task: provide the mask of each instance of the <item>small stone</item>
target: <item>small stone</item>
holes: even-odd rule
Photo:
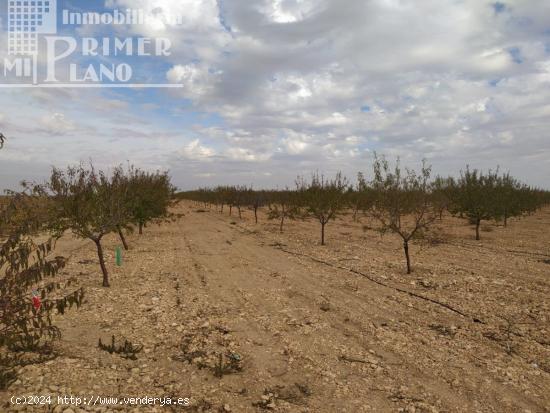
[[[231,412],[231,406],[230,408],[229,404],[224,404],[223,408],[225,412]]]
[[[320,305],[320,309],[325,312],[329,311],[331,308],[329,303],[325,302]]]

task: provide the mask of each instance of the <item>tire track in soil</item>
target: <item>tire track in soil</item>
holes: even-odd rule
[[[225,277],[224,282],[232,284],[232,289],[245,288],[253,298],[256,311],[264,315],[269,322],[268,329],[272,331],[279,328],[284,341],[289,342],[305,341],[299,333],[284,332],[284,323],[273,315],[280,313],[281,307],[273,297],[265,293],[266,288],[276,291],[284,290],[283,286],[264,286],[260,283],[267,280],[265,274],[271,272],[293,274],[287,277],[294,291],[293,295],[285,304],[286,308],[307,308],[306,314],[310,316],[316,312],[320,324],[328,324],[325,328],[336,341],[333,345],[343,348],[354,348],[357,354],[365,353],[365,349],[380,347],[370,338],[364,337],[367,330],[367,337],[373,333],[362,325],[354,326],[349,317],[334,311],[329,315],[319,310],[319,301],[317,297],[330,296],[337,302],[354,301],[351,306],[367,311],[364,297],[357,297],[350,293],[343,293],[332,285],[320,285],[318,280],[321,273],[325,279],[334,274],[325,274],[326,269],[319,265],[315,269],[315,274],[310,274],[310,270],[299,260],[290,260],[281,253],[267,248],[259,248],[255,244],[249,245],[247,237],[243,237],[231,244],[239,257],[245,257],[254,264],[253,271],[261,274],[248,274],[248,265],[232,267],[237,270]],[[424,374],[398,354],[384,349],[377,355],[381,359],[380,364],[386,366],[392,364],[397,377],[410,376],[413,369],[423,383],[429,383],[434,378]],[[349,372],[343,371],[342,362],[338,360],[338,355],[333,348],[327,348],[328,352],[319,351],[314,359],[310,356],[305,357],[319,370],[331,373],[337,377],[345,377]],[[223,245],[223,240],[232,234],[223,232],[221,238],[218,232],[211,230],[209,222],[201,220],[186,226],[188,228],[200,228],[209,245]],[[382,377],[377,377],[376,384],[380,387],[387,387],[382,393],[398,393],[403,384]],[[450,404],[454,403],[453,393],[449,390],[442,389],[438,382],[434,380],[433,385],[437,387],[437,392],[440,396],[445,392]],[[386,311],[383,315],[378,314],[378,318],[392,319],[397,313]],[[334,393],[334,386],[324,386],[319,393]],[[319,337],[314,337],[307,348],[315,348],[319,343]],[[235,260],[234,256],[224,255],[224,265],[231,264],[231,259]],[[209,291],[209,293],[227,297],[227,291]],[[346,401],[342,400],[332,408],[342,408]],[[210,259],[204,265],[216,266],[216,262]],[[202,238],[197,234],[193,234],[193,239],[199,242]],[[210,272],[214,274],[221,272],[219,266]],[[315,291],[317,298],[303,292]],[[378,312],[387,305],[375,305]],[[202,250],[206,245],[198,246],[193,250]],[[354,319],[360,319],[360,315],[354,314]],[[357,391],[365,383],[359,383]],[[374,305],[371,298],[369,308]],[[355,344],[349,342],[354,338]],[[387,403],[385,395],[382,399]],[[379,400],[378,408],[382,407]],[[337,394],[332,395],[337,398]]]
[[[418,389],[420,394],[426,388],[431,389],[431,393],[443,399],[443,405],[452,407],[452,411],[470,411],[476,407],[472,395],[482,396],[477,406],[481,403],[489,401],[493,404],[497,405],[502,393],[507,391],[515,395],[527,408],[536,409],[533,411],[537,411],[542,407],[537,403],[533,403],[533,400],[527,399],[520,393],[497,383],[486,383],[478,377],[472,376],[470,380],[474,384],[462,391],[463,395],[458,395],[455,386],[441,380],[445,376],[447,368],[439,369],[435,375],[433,371],[426,371],[426,365],[419,365],[415,359],[415,353],[412,354],[412,358],[405,358],[403,353],[400,354],[400,348],[386,344],[383,346],[385,351],[389,353],[402,364],[402,368],[397,369],[392,365],[392,373],[393,378],[400,376],[424,384]],[[302,260],[293,260],[294,265],[299,264],[302,268],[299,276],[291,277],[294,283],[301,279],[306,281],[296,286],[298,290],[309,292],[319,287],[322,291],[318,295],[323,295],[329,293],[334,296],[335,292],[334,286],[330,286],[319,285],[319,275],[324,273],[327,269],[316,267],[314,277],[308,276],[309,271]],[[259,252],[260,248],[256,245],[250,246],[241,239],[241,243],[237,244],[234,243],[234,247],[239,248],[237,255],[249,255],[254,257],[254,268],[261,267],[264,256],[268,256],[267,261],[277,263],[279,270],[283,262],[289,262],[289,257],[273,256],[273,252],[269,253],[263,250]],[[369,292],[372,294],[362,296],[355,300],[354,306],[364,310],[363,303],[368,302],[370,306],[374,305],[378,311],[388,305],[378,303],[379,290],[371,287]],[[469,376],[468,372],[473,359],[475,363],[479,364],[479,361],[474,358],[470,357],[466,354],[454,354],[454,358],[458,363],[459,374]],[[418,323],[418,319],[412,319],[398,326],[402,331],[397,335],[405,336],[410,333],[414,337],[414,327]],[[453,317],[431,310],[426,312],[432,320],[439,320],[452,321]],[[257,244],[260,236],[256,236],[245,229],[244,232],[234,225],[230,226],[225,222],[229,231],[239,231],[244,237],[253,238]],[[388,397],[395,396],[395,388],[401,388],[406,380],[395,383],[396,380],[389,380],[393,383],[392,390],[385,388],[385,394],[392,393]],[[442,352],[434,349],[435,357],[429,355],[425,356],[428,360],[432,359],[443,360],[446,358],[445,351]],[[194,222],[191,228],[200,227],[203,231],[209,224],[209,220],[200,219],[200,222]],[[265,304],[270,298],[261,295],[261,291],[254,297],[261,297],[258,301],[258,308]],[[390,319],[396,315],[395,311],[386,309],[385,316]],[[353,335],[357,337],[365,336],[360,326]],[[345,335],[349,335],[350,328],[349,323],[345,323],[344,320],[340,320],[341,324],[346,326],[347,330]],[[478,388],[476,392],[476,386],[481,386],[486,394],[481,394]],[[426,330],[430,320],[422,320]],[[396,339],[396,334],[385,334],[391,339]],[[340,302],[345,299],[340,293],[338,299],[334,301]],[[218,217],[217,222],[224,223],[223,217]],[[315,298],[309,297],[309,304],[315,302]],[[250,290],[254,292],[254,285],[247,285]],[[400,304],[405,307],[411,304],[406,302]],[[403,319],[403,310],[401,309],[396,313],[400,313]],[[294,306],[298,303],[287,303],[288,306]],[[365,312],[362,314],[355,314],[359,317],[369,312]],[[477,331],[471,332],[466,333],[476,335]],[[322,290],[328,286],[331,291]],[[412,347],[417,352],[422,349]],[[292,271],[292,268],[284,268],[288,271]],[[342,334],[342,331],[336,331],[337,334]],[[467,353],[465,348],[460,352]],[[301,296],[306,297],[307,294],[302,293]],[[403,328],[408,324],[410,328]],[[462,339],[469,340],[469,336]],[[328,276],[335,277],[334,273]],[[469,342],[463,347],[468,347]],[[403,395],[398,395],[397,400]],[[245,283],[248,279],[242,279]],[[489,375],[487,371],[482,373]],[[456,407],[463,406],[463,409]],[[421,336],[419,341],[423,341]],[[366,345],[363,341],[362,346]],[[414,375],[410,373],[414,371]],[[515,411],[514,409],[508,411]],[[382,335],[384,335],[384,329]]]

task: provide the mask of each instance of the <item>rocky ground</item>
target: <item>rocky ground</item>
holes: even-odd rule
[[[247,412],[550,412],[550,209],[510,224],[508,228],[485,224],[481,242],[473,241],[473,230],[464,221],[446,217],[430,239],[412,247],[414,273],[406,276],[400,241],[389,235],[381,237],[366,217],[355,223],[349,216],[327,225],[327,246],[320,247],[316,222],[289,222],[283,234],[278,233],[278,223],[269,221],[260,213],[260,223],[255,225],[251,211],[245,211],[243,220],[185,202],[177,210],[186,215],[174,223],[148,227],[143,236],[131,235],[122,267],[114,266],[114,250],[119,241],[112,235],[105,242],[113,286],[102,289],[99,267],[92,244],[67,238],[61,241],[58,250],[71,258],[64,277],[76,277],[87,293],[83,307],[54,317],[63,334],[56,346],[57,358],[21,369],[18,381],[0,395],[0,411],[38,411],[70,412],[88,411]],[[189,398],[190,406],[55,406],[62,395],[83,397],[158,397]],[[117,344],[126,340],[142,348],[134,360],[99,349],[98,340],[109,344],[114,334]],[[52,395],[52,406],[15,406],[8,401],[13,395]]]

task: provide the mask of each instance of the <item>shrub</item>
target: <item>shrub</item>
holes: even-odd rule
[[[135,345],[126,339],[125,339],[123,344],[116,345],[115,335],[113,335],[111,339],[111,344],[104,344],[100,338],[98,342],[98,348],[111,354],[119,354],[123,358],[131,360],[137,360],[137,355],[143,350],[143,346],[139,345]]]

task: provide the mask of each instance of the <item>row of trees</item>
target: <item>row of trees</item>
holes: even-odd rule
[[[133,232],[135,226],[141,235],[144,226],[153,221],[165,219],[169,216],[168,208],[173,197],[174,189],[166,172],[148,172],[132,167],[127,168],[117,167],[109,174],[97,170],[92,166],[79,165],[62,170],[54,168],[49,180],[44,184],[32,185],[32,190],[42,196],[43,203],[47,206],[46,228],[57,237],[69,230],[79,238],[92,240],[96,247],[99,261],[103,276],[103,287],[109,287],[109,276],[105,261],[102,241],[105,236],[117,232],[125,249],[129,248],[123,232]]]
[[[59,329],[52,324],[51,313],[55,310],[63,314],[66,308],[81,305],[84,294],[83,288],[71,290],[71,280],[61,283],[54,279],[66,264],[64,257],[54,255],[55,241],[68,231],[80,238],[92,240],[96,246],[103,277],[103,286],[109,287],[109,277],[103,251],[102,240],[107,234],[118,233],[126,250],[128,246],[124,234],[138,228],[140,235],[147,224],[171,217],[168,210],[175,190],[167,173],[143,171],[133,167],[117,167],[109,174],[97,170],[92,166],[81,165],[63,170],[54,168],[48,180],[43,183],[24,183],[21,192],[11,191],[0,197],[0,389],[6,387],[16,379],[16,371],[19,366],[51,357],[51,341],[60,335]],[[0,150],[4,145],[7,139],[0,133]],[[30,353],[36,354],[38,359],[31,357]]]
[[[298,178],[293,189],[270,191],[262,190],[258,191],[242,186],[227,186],[180,193],[178,197],[202,203],[206,207],[216,205],[222,213],[224,206],[228,206],[230,215],[235,207],[240,213],[245,208],[253,210],[257,222],[257,212],[260,207],[268,207],[268,219],[278,219],[281,232],[286,220],[311,217],[320,223],[321,245],[325,244],[326,226],[340,214],[351,210],[355,220],[359,213],[370,216],[379,223],[378,228],[383,233],[391,232],[402,238],[407,267],[407,273],[411,272],[409,245],[412,240],[422,238],[433,222],[442,218],[445,211],[462,218],[468,219],[475,227],[476,239],[480,240],[480,226],[483,221],[490,220],[503,221],[506,226],[509,218],[531,213],[550,202],[550,193],[529,187],[521,183],[508,174],[501,174],[497,171],[484,172],[467,167],[458,178],[432,177],[431,167],[423,163],[420,170],[402,169],[398,161],[393,166],[383,157],[376,156],[373,166],[372,180],[368,181],[363,173],[359,173],[357,183],[353,185],[340,173],[329,179],[315,172],[310,179]]]

